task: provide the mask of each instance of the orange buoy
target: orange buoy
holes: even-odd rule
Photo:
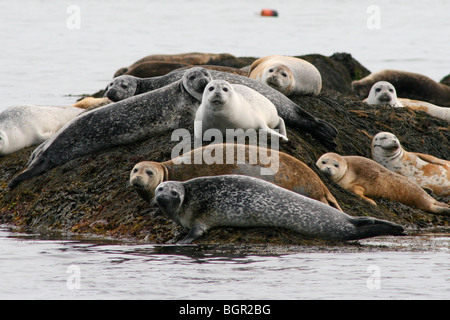
[[[269,16],[276,17],[278,16],[278,12],[276,10],[268,9],[262,9],[261,14],[261,16]]]

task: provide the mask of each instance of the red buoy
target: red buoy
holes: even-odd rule
[[[276,17],[278,16],[278,12],[276,10],[268,9],[262,9],[261,14],[261,16],[269,16]]]

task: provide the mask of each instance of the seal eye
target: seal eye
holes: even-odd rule
[[[120,86],[124,89],[127,89],[128,87],[128,85],[124,84],[123,84]]]
[[[138,169],[136,167],[133,171],[133,173],[137,173],[138,171]]]
[[[148,176],[153,176],[153,172],[149,170],[146,171],[146,172]]]
[[[192,81],[195,79],[195,76],[193,75],[189,77],[189,80]]]
[[[287,77],[287,74],[283,72],[282,75],[283,77]]]
[[[326,161],[322,161],[322,164],[326,164]]]
[[[339,166],[339,164],[334,164],[334,165],[337,169]]]
[[[228,92],[228,88],[224,87],[223,90],[224,92]]]
[[[172,190],[171,193],[172,196],[178,196],[178,193],[176,191]]]
[[[389,89],[390,92],[393,93],[393,89]]]
[[[161,192],[165,189],[163,187],[159,187],[157,190],[159,192]]]
[[[376,87],[375,92],[380,92],[381,90],[381,88],[377,88]]]
[[[214,89],[214,87],[212,86],[211,87],[210,86],[208,90],[210,91],[213,91]]]
[[[269,72],[272,73],[273,71],[273,69],[269,69]]]

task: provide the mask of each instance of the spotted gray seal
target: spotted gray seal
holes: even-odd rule
[[[194,67],[185,73],[182,79],[165,87],[115,103],[104,106],[82,114],[68,123],[54,136],[36,149],[31,156],[28,167],[21,173],[10,181],[9,186],[13,190],[20,182],[47,171],[72,159],[111,147],[130,143],[142,140],[160,132],[164,132],[177,128],[188,119],[193,119],[196,110],[200,103],[199,98],[202,94],[205,87],[211,78],[206,69]]]
[[[232,84],[238,84],[247,86],[263,95],[273,103],[277,109],[278,114],[284,121],[286,125],[302,132],[306,132],[310,134],[329,150],[333,150],[337,147],[334,141],[338,134],[338,130],[328,122],[317,118],[304,110],[294,102],[280,92],[259,81],[242,76],[216,70],[208,70],[214,80],[224,80]],[[106,94],[108,98],[114,101],[125,99],[134,95],[141,94],[146,91],[151,91],[179,80],[183,75],[186,70],[176,70],[164,76],[142,79],[130,76],[121,76],[114,79],[108,87]]]
[[[190,243],[201,236],[210,229],[216,227],[279,227],[293,230],[307,237],[344,241],[384,235],[403,235],[403,227],[390,222],[369,217],[352,217],[321,202],[306,197],[263,180],[252,177],[236,175],[225,175],[212,177],[200,177],[183,182],[169,181],[158,184],[155,195],[155,202],[164,215],[182,226],[190,229],[188,235],[178,243]]]

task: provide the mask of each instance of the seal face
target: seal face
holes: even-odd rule
[[[317,160],[316,164],[319,169],[330,176],[341,187],[356,194],[373,205],[377,204],[372,198],[380,197],[400,202],[408,206],[414,207],[429,212],[442,215],[450,215],[450,206],[445,203],[439,202],[426,193],[418,184],[401,175],[387,169],[373,160],[357,156],[341,156],[335,153],[326,153]]]
[[[317,95],[320,93],[322,86],[322,81],[321,74],[315,66],[308,62],[302,59],[293,57],[276,55],[272,55],[258,59],[252,63],[250,68],[249,77],[260,81],[272,87],[288,96],[295,94],[308,95]]]
[[[194,133],[196,138],[201,140],[205,131],[209,129],[217,129],[225,133],[225,129],[259,129],[287,140],[286,134],[286,130],[283,119],[278,116],[277,110],[272,102],[256,91],[243,85],[231,84],[224,80],[213,80],[205,88],[203,94],[202,102],[196,113]],[[278,133],[272,129],[279,129]]]
[[[144,161],[137,163],[130,172],[130,184],[145,201],[150,202],[154,195],[157,185],[168,180],[183,181],[202,176],[212,176],[228,174],[237,174],[251,176],[265,180],[313,199],[315,199],[342,211],[336,199],[314,171],[301,161],[285,153],[270,149],[249,145],[225,143],[227,144],[217,144],[212,148],[208,146],[195,149],[169,161],[162,162]],[[201,161],[195,161],[198,156]]]
[[[442,160],[430,155],[412,152],[407,152],[401,145],[397,137],[393,134],[389,132],[381,132],[374,136],[371,146],[372,156],[374,160],[388,169],[394,172],[402,175],[426,189],[431,189],[434,194],[442,196],[450,196],[450,161]]]
[[[55,134],[61,127],[84,111],[83,109],[69,106],[65,107],[58,107],[26,105],[22,106],[9,107],[0,113],[0,155],[4,155],[12,153],[29,146],[41,143]]]
[[[116,78],[107,86],[105,96],[114,102],[120,101],[132,96],[134,96],[138,88],[139,78],[132,76],[127,75],[123,75]]]
[[[246,77],[216,70],[208,70],[214,80],[224,80],[232,84],[238,84],[246,86],[260,93],[272,102],[275,106],[280,117],[284,120],[285,124],[293,128],[310,134],[327,148],[333,150],[337,147],[334,141],[338,133],[337,129],[332,125],[324,121],[313,116],[301,108],[295,103],[280,92],[256,80]],[[138,88],[134,94],[135,95],[154,90],[170,84],[180,79],[186,71],[178,69],[164,76],[142,79],[130,76],[125,76],[129,82],[136,82]],[[106,95],[109,99],[114,100],[107,90]],[[132,95],[122,96],[126,99]]]
[[[123,145],[142,140],[156,133],[174,129],[184,125],[186,121],[191,122],[200,103],[197,98],[202,85],[208,83],[211,79],[207,71],[196,67],[187,71],[182,79],[162,88],[115,103],[104,106],[82,114],[71,121],[53,137],[37,148],[30,158],[27,169],[12,180],[9,185],[11,189],[17,186],[20,182],[47,171],[72,159],[115,146]]]
[[[393,85],[386,81],[379,81],[373,85],[371,89],[368,97],[364,101],[371,105],[387,106],[396,107],[403,107],[403,105],[397,100],[397,96],[396,91]]]
[[[404,230],[401,226],[382,220],[371,218],[352,217],[325,204],[290,191],[263,180],[252,177],[236,175],[224,175],[212,177],[200,177],[183,182],[167,181],[157,185],[155,196],[155,202],[166,217],[191,230],[188,235],[178,243],[190,243],[201,236],[210,229],[216,227],[278,227],[293,230],[307,237],[311,237],[342,241],[358,239],[382,235],[402,235]]]

